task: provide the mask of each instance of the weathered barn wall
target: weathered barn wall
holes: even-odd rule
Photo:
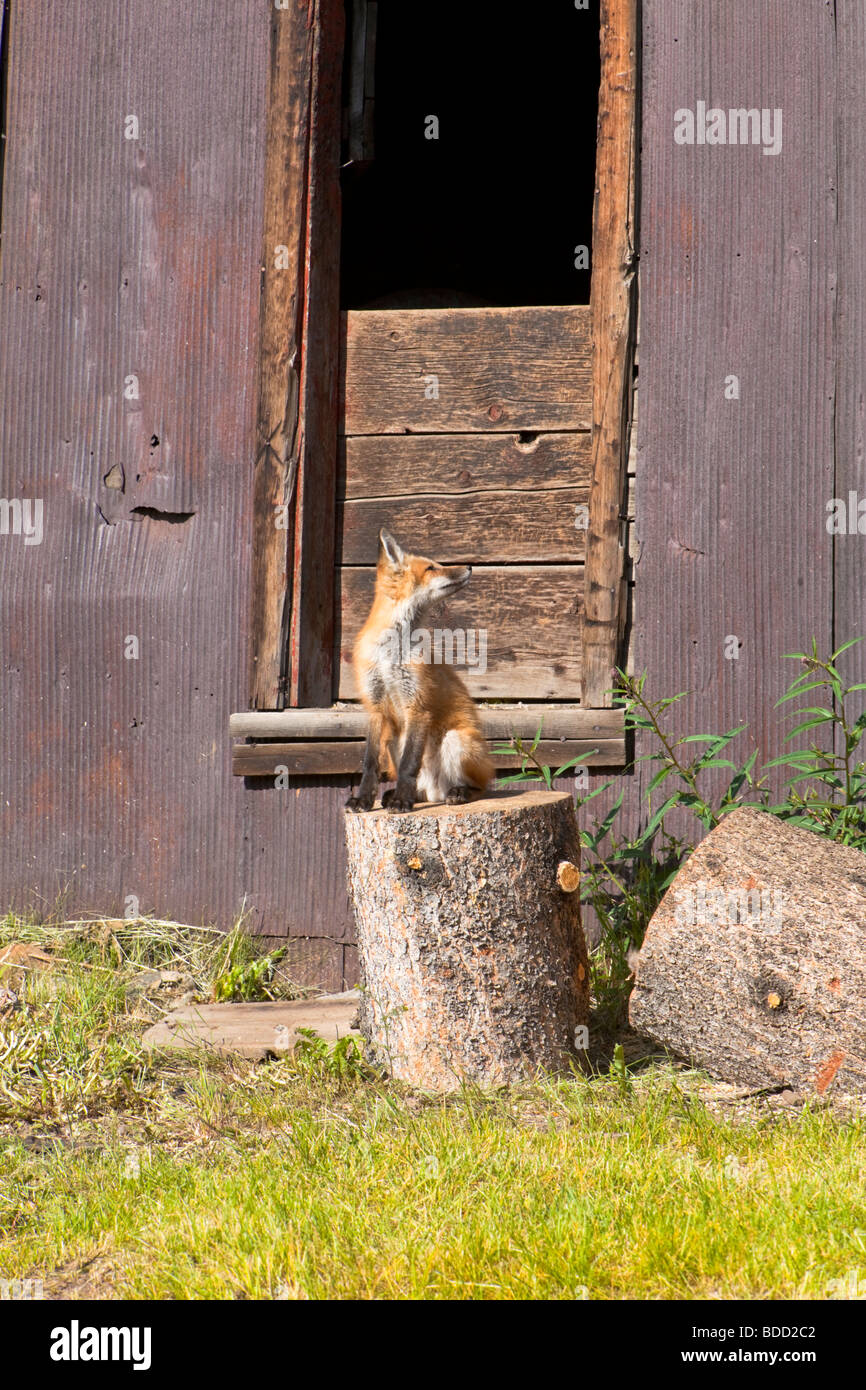
[[[834,543],[826,528],[826,502],[849,486],[862,485],[863,159],[866,30],[854,0],[791,6],[783,0],[732,0],[695,6],[688,0],[645,0],[643,19],[643,124],[640,261],[641,323],[638,453],[635,668],[647,669],[656,694],[690,691],[670,720],[682,732],[718,732],[747,721],[765,758],[782,752],[783,712],[772,708],[797,670],[782,654],[804,648],[814,634],[821,648],[866,631],[862,594],[862,538],[841,538]],[[775,156],[754,145],[684,145],[674,141],[675,111],[699,103],[725,108],[782,108],[783,144]],[[739,399],[725,399],[726,378],[739,377]],[[725,657],[731,637],[737,640],[738,658]]]
[[[244,902],[263,933],[295,936],[298,974],[329,986],[354,977],[355,957],[346,897],[339,779],[305,780],[282,792],[231,779],[228,713],[246,706],[254,401],[269,13],[257,0],[237,0],[229,12],[201,2],[154,8],[138,0],[116,10],[79,1],[59,8],[37,0],[12,7],[2,278],[0,497],[44,499],[42,545],[0,534],[0,903],[121,913],[129,896],[166,917],[228,924]],[[791,674],[779,657],[816,636],[822,646],[865,631],[862,537],[827,535],[826,500],[865,487],[863,418],[866,26],[859,1],[644,0],[640,244],[641,341],[633,662],[659,695],[691,690],[676,712],[682,730],[713,731],[749,721],[766,757],[780,751],[780,716],[771,709]],[[783,151],[770,157],[756,147],[676,145],[673,113],[696,104],[783,108]],[[626,812],[636,825],[644,776],[630,779]],[[127,115],[140,117],[139,139],[123,139]],[[139,377],[140,399],[124,401],[124,380]],[[728,376],[739,376],[740,400],[724,399]],[[138,636],[139,660],[124,659],[127,636]],[[726,638],[739,640],[739,659],[725,658]]]
[[[227,9],[194,0],[182,6],[104,6],[80,1],[59,7],[38,0],[12,8],[3,240],[0,378],[4,395],[0,498],[43,500],[42,544],[0,534],[0,899],[4,905],[122,914],[131,896],[146,910],[188,921],[229,923],[246,899],[254,923],[270,932],[334,938],[297,946],[312,977],[340,984],[348,919],[343,871],[333,866],[339,794],[325,788],[262,794],[230,776],[229,712],[246,705],[253,426],[269,13],[259,0],[239,0]],[[138,377],[138,399],[123,399],[129,376]],[[125,659],[129,636],[138,640],[139,659]],[[126,139],[129,115],[139,118],[138,138]]]
[[[832,496],[847,499],[850,491],[856,492],[860,501],[866,497],[866,244],[866,96],[864,92],[864,68],[866,64],[866,7],[857,0],[837,0],[835,7],[837,53],[838,187],[838,294],[835,423],[835,480]],[[858,534],[835,538],[835,632],[839,641],[866,632],[866,536]],[[855,652],[857,680],[866,681],[866,651]]]

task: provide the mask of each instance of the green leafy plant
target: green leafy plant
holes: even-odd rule
[[[263,955],[256,954],[254,941],[239,922],[228,935],[223,958],[216,971],[211,988],[212,999],[216,1002],[250,1002],[273,998],[273,992],[270,987],[273,979],[275,967],[286,954],[286,948],[282,947]]]
[[[368,1076],[369,1070],[364,1061],[361,1046],[356,1035],[349,1033],[330,1044],[311,1028],[300,1028],[297,1032],[301,1035],[295,1045],[294,1059],[307,1074],[331,1076],[341,1082]]]
[[[591,986],[597,1022],[612,1028],[617,1026],[628,995],[632,976],[631,953],[640,947],[647,924],[692,846],[660,830],[648,837],[645,832],[630,838],[617,838],[611,831],[623,800],[620,794],[604,819],[591,829],[580,830],[584,856],[581,874],[581,902],[594,910],[599,926],[599,939],[590,954]]]
[[[785,659],[801,661],[805,668],[777,703],[777,707],[820,689],[827,703],[800,706],[792,712],[799,721],[785,736],[786,742],[814,729],[820,729],[830,747],[820,747],[814,740],[807,749],[791,750],[767,763],[765,768],[786,767],[793,771],[787,782],[787,799],[765,808],[777,816],[834,840],[866,851],[866,762],[860,754],[866,728],[866,710],[854,717],[851,710],[852,697],[866,690],[866,683],[844,685],[836,663],[841,654],[864,639],[860,638],[844,643],[827,660],[820,660],[814,638],[811,652],[787,653]]]
[[[609,1075],[616,1083],[620,1096],[624,1098],[630,1095],[633,1089],[633,1082],[626,1063],[624,1049],[621,1043],[617,1042],[609,1068]]]
[[[755,787],[752,775],[758,755],[756,748],[741,766],[722,754],[748,727],[742,725],[721,735],[691,734],[674,739],[662,728],[662,716],[684,696],[685,692],[653,702],[645,694],[646,673],[635,679],[618,670],[616,693],[626,705],[626,728],[646,731],[654,736],[659,747],[635,760],[635,766],[643,762],[659,764],[648,786],[646,794],[652,811],[643,836],[651,837],[675,807],[684,807],[699,821],[705,831],[711,830],[727,814],[741,805],[744,789]],[[705,790],[703,774],[715,768],[731,770],[732,776],[723,791]],[[655,790],[671,778],[676,785],[660,806],[652,810],[652,800]],[[689,745],[707,745],[697,757],[687,758]]]
[[[520,736],[514,735],[510,739],[493,747],[493,754],[497,756],[520,756],[521,766],[519,771],[498,779],[501,786],[524,781],[542,781],[550,791],[555,778],[565,775],[593,755],[592,751],[576,756],[553,770],[536,756],[541,738],[542,726],[539,727],[532,742],[527,748]]]
[[[582,901],[593,908],[600,926],[600,937],[591,957],[592,986],[598,1020],[614,1028],[620,1020],[629,994],[632,972],[630,954],[640,947],[648,922],[695,843],[669,831],[665,820],[678,808],[688,812],[706,832],[761,787],[754,779],[757,748],[741,763],[725,755],[747,727],[742,725],[721,735],[684,735],[675,739],[664,727],[666,713],[682,698],[684,693],[651,701],[646,692],[646,673],[634,678],[618,670],[614,696],[624,706],[626,728],[650,735],[653,747],[629,766],[656,765],[646,790],[647,821],[637,835],[618,839],[613,830],[625,796],[621,792],[602,820],[580,834],[587,857],[582,874]],[[577,800],[578,810],[613,786],[615,778]],[[720,789],[716,769],[723,769],[732,774]],[[666,796],[656,805],[659,788],[665,786]]]

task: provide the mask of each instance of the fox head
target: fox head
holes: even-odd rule
[[[415,618],[433,604],[459,591],[468,583],[472,573],[471,566],[443,566],[428,558],[407,553],[384,528],[379,535],[379,544],[376,588],[378,596],[385,596],[401,608],[404,616],[410,619]]]

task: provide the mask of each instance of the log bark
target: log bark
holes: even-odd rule
[[[561,1070],[580,1057],[581,1029],[588,1021],[588,961],[580,920],[579,894],[564,892],[557,883],[557,868],[564,859],[579,865],[579,840],[573,803],[568,793],[533,791],[515,795],[499,793],[463,806],[421,805],[408,815],[379,812],[346,815],[350,891],[355,912],[362,985],[361,1026],[371,1057],[399,1079],[430,1089],[450,1090],[465,1081],[491,1087],[523,1080],[541,1070]]]
[[[761,1086],[787,1086],[806,1093],[866,1095],[866,855],[747,807],[726,817],[697,848],[677,877],[651,920],[637,963],[629,1013],[633,1028],[723,1079]]]

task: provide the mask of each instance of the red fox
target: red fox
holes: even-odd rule
[[[463,589],[471,577],[471,566],[444,567],[424,557],[407,554],[386,530],[380,532],[374,604],[354,646],[353,657],[358,685],[370,722],[359,791],[346,802],[349,811],[371,811],[383,771],[397,786],[383,795],[382,806],[394,813],[411,811],[416,799],[460,804],[469,800],[473,790],[484,792],[494,773],[475,706],[458,674],[448,665],[432,665],[409,653],[405,640],[412,626],[434,603]]]

